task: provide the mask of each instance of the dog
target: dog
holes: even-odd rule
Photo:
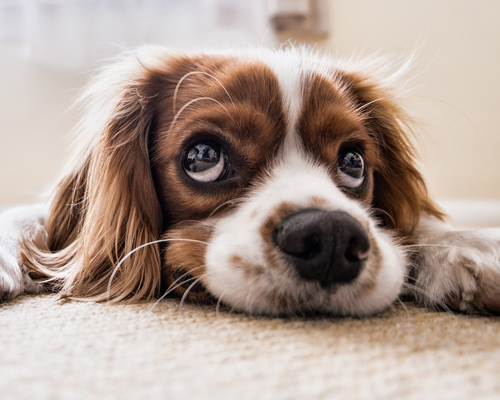
[[[22,293],[59,292],[63,298],[113,302],[155,298],[173,294],[192,301],[217,301],[241,312],[274,316],[314,314],[363,317],[385,310],[402,294],[412,295],[423,306],[467,312],[500,313],[500,229],[457,231],[445,222],[445,215],[427,194],[425,182],[415,165],[415,151],[410,141],[411,125],[391,84],[394,76],[376,77],[387,68],[385,64],[341,62],[303,48],[217,52],[179,53],[160,47],[148,47],[124,56],[98,73],[80,100],[84,115],[76,129],[76,151],[47,205],[25,206],[6,211],[0,217],[0,293],[5,301]]]

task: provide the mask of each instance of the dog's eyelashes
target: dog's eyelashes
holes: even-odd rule
[[[200,142],[193,145],[187,149],[183,162],[183,166],[186,173],[189,177],[196,181],[206,183],[216,181],[222,177],[226,169],[228,161],[224,150],[219,146],[213,143],[204,142]]]
[[[365,170],[363,157],[359,152],[353,149],[341,152],[340,155],[338,167],[339,175],[341,182],[342,186],[349,188],[358,188],[363,184],[364,180],[364,170]]]

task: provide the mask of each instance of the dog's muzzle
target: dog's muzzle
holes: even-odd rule
[[[342,211],[327,211],[315,209],[305,209],[287,216],[278,223],[273,232],[273,239],[276,246],[303,279],[317,281],[324,287],[337,283],[347,283],[356,279],[366,264],[370,248],[370,242],[366,232],[359,222],[347,213]]]

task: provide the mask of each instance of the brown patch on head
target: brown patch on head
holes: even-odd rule
[[[327,167],[334,181],[338,181],[337,174],[338,174],[339,154],[342,149],[357,148],[362,151],[366,166],[365,177],[366,184],[358,190],[344,189],[345,194],[362,201],[366,204],[371,204],[373,185],[371,176],[372,166],[376,164],[378,159],[378,153],[373,139],[363,123],[363,119],[354,110],[355,106],[351,100],[351,96],[342,89],[341,84],[335,83],[335,77],[332,72],[331,80],[319,75],[313,75],[305,85],[305,95],[302,114],[298,124],[298,131],[307,152]]]
[[[166,224],[173,224],[186,219],[204,219],[222,203],[240,196],[242,192],[259,174],[278,151],[284,137],[286,129],[279,83],[273,72],[266,66],[229,57],[201,57],[193,60],[180,73],[168,75],[160,92],[171,94],[160,99],[160,107],[163,111],[157,118],[151,143],[152,151],[152,163],[157,191],[164,210]],[[227,179],[208,183],[199,183],[188,177],[183,168],[182,161],[185,153],[193,143],[211,141],[222,147],[227,155],[230,165]],[[177,113],[173,113],[173,95],[176,87],[175,104]],[[189,71],[194,73],[182,79]]]
[[[206,289],[206,275],[205,256],[207,249],[208,242],[212,234],[213,228],[208,222],[188,222],[179,224],[168,232],[163,238],[169,240],[166,249],[163,254],[164,266],[162,273],[162,294],[169,290],[182,297],[188,289],[187,300],[206,301],[210,299],[210,295]]]

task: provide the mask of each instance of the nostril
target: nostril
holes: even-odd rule
[[[370,244],[368,239],[366,235],[358,235],[350,238],[347,245],[346,250],[344,254],[346,260],[352,263],[366,260],[368,257],[370,248]]]

